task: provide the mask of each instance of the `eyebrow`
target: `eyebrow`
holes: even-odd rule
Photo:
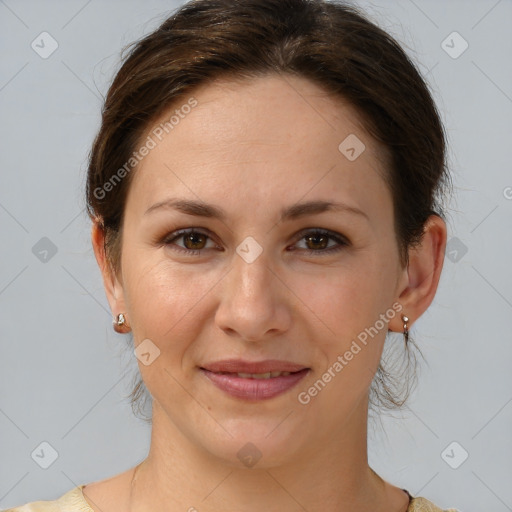
[[[283,208],[281,212],[280,222],[294,220],[304,216],[318,214],[329,211],[342,212],[349,213],[362,216],[369,220],[368,214],[357,208],[340,202],[334,202],[319,200],[300,203]],[[147,209],[144,214],[145,215],[160,209],[174,209],[186,214],[199,217],[216,218],[222,221],[226,221],[227,215],[222,208],[200,201],[172,198],[154,204]]]

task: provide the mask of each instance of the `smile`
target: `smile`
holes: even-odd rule
[[[203,368],[199,369],[208,380],[227,395],[243,400],[254,401],[269,399],[282,394],[290,390],[298,384],[306,375],[309,371],[309,367],[296,371],[275,371],[260,373],[232,372],[216,372]]]

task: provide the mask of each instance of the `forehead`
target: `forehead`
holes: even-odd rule
[[[132,185],[139,202],[147,206],[171,194],[199,198],[206,202],[233,201],[234,190],[238,198],[254,197],[254,207],[259,199],[272,197],[280,206],[285,198],[287,203],[307,195],[309,199],[321,199],[351,198],[362,207],[369,195],[386,195],[387,191],[383,180],[385,152],[367,133],[356,110],[346,102],[330,95],[307,79],[297,77],[272,75],[244,81],[219,80],[197,88],[189,95],[184,96],[150,125],[141,140],[151,139],[156,143],[137,167]],[[355,159],[347,158],[345,141],[361,154]]]

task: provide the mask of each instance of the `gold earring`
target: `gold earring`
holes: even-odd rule
[[[119,333],[124,333],[129,332],[129,327],[126,320],[125,316],[123,313],[119,313],[115,319],[113,321],[113,326],[115,331]]]
[[[403,323],[403,327],[404,343],[407,348],[408,341],[409,339],[409,335],[408,326],[409,318],[406,316],[402,314],[401,317],[402,320],[404,324]]]

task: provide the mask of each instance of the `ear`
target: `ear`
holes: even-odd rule
[[[424,232],[420,244],[409,250],[409,265],[405,268],[398,290],[398,301],[403,307],[401,313],[409,318],[408,329],[424,313],[433,301],[438,285],[444,261],[447,233],[446,225],[443,219],[437,215],[431,215],[427,220],[424,227]],[[390,330],[397,332],[403,332],[403,323],[399,314],[391,323]]]
[[[114,318],[120,313],[126,314],[126,308],[123,288],[122,283],[115,274],[110,263],[107,258],[104,247],[105,237],[105,232],[98,219],[94,220],[92,225],[91,236],[95,257],[102,274],[103,282],[107,298]]]

